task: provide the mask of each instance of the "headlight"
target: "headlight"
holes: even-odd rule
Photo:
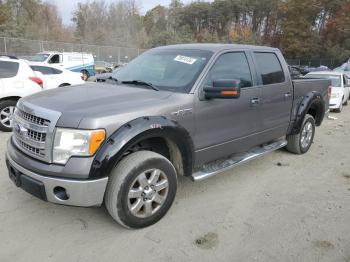
[[[339,98],[340,96],[340,94],[338,93],[333,93],[332,95],[331,93],[331,98]]]
[[[92,156],[97,150],[105,138],[105,130],[81,130],[73,129],[57,128],[54,141],[53,154],[53,162],[60,164],[66,164],[71,156]]]

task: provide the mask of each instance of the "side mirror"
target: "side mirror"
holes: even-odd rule
[[[228,79],[220,79],[222,80],[217,80],[213,81],[213,86],[208,86],[204,87],[204,93],[206,98],[209,99],[219,98],[224,99],[234,99],[239,98],[241,93],[240,80]]]

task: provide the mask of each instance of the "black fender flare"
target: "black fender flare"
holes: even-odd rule
[[[109,137],[101,146],[97,152],[90,170],[89,179],[96,179],[108,176],[117,163],[121,160],[127,150],[133,145],[146,139],[153,138],[162,138],[171,140],[172,142],[176,144],[182,156],[184,173],[185,176],[190,176],[192,172],[194,149],[193,142],[188,131],[176,122],[165,117],[161,116],[151,116],[138,118],[127,123],[122,126]]]
[[[326,111],[326,107],[325,102],[321,93],[314,91],[305,95],[305,96],[299,105],[294,123],[289,134],[292,135],[299,134],[301,130],[302,126],[302,124],[306,115],[310,110],[312,107],[316,109],[316,114],[315,118],[316,126],[320,126],[324,118]]]

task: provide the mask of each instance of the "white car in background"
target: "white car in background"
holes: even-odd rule
[[[47,52],[39,53],[34,56],[30,58],[30,61],[39,63],[42,65],[56,66],[60,68],[70,70],[70,71],[82,73],[85,81],[91,76],[95,75],[94,68],[94,56],[90,53],[68,52],[63,52],[49,51]]]
[[[65,69],[63,68],[58,68],[54,66],[42,65],[43,64],[30,63],[30,66],[33,71],[38,72],[42,75],[44,83],[44,88],[45,90],[59,87],[75,85],[84,84],[85,82],[82,78],[82,74],[77,72],[73,72]]]
[[[331,96],[329,106],[330,110],[336,110],[337,112],[341,112],[343,108],[343,106],[348,104],[348,100],[350,99],[350,81],[346,74],[342,72],[338,72],[334,71],[333,72],[327,71],[323,71],[325,72],[314,72],[310,73],[305,76],[307,78],[313,78],[330,79],[332,83],[331,86]]]
[[[32,70],[25,60],[2,56],[0,59],[0,130],[7,132],[12,131],[12,124],[13,114],[18,100],[23,97],[39,92],[43,90],[43,82],[41,78]]]

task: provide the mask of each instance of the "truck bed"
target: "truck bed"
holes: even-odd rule
[[[296,117],[299,106],[306,94],[312,92],[317,92],[321,94],[326,104],[326,113],[329,109],[329,105],[328,90],[329,86],[331,86],[331,82],[330,80],[322,79],[309,79],[302,78],[298,79],[292,80],[294,97],[291,118],[291,122],[295,122],[294,121]]]

